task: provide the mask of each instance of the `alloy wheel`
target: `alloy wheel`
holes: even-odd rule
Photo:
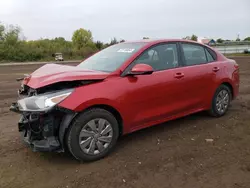
[[[90,155],[95,155],[99,154],[105,150],[110,144],[112,140],[113,136],[113,129],[111,125],[106,119],[100,118],[96,118],[91,120],[83,126],[79,135],[79,144],[83,152]]]
[[[227,109],[229,105],[230,99],[229,94],[227,90],[223,89],[224,90],[221,90],[218,94],[216,98],[216,107],[219,113],[223,114]]]

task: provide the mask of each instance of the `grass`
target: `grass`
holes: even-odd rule
[[[44,58],[37,61],[25,61],[21,62],[21,63],[30,62],[51,62],[55,61],[55,58],[51,57],[47,57],[49,58]],[[84,58],[80,56],[76,56],[72,57],[64,57],[64,61],[68,61],[72,60],[76,61],[74,60],[83,60]],[[20,63],[20,62],[13,61],[1,60],[0,59],[0,64],[3,63]]]
[[[233,53],[231,54],[224,54],[224,55],[229,57],[232,56],[250,56],[250,53],[245,54],[247,53]]]

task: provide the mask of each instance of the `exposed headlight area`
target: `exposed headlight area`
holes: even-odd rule
[[[52,93],[50,93],[34,96],[29,97],[22,99],[18,101],[18,107],[20,111],[47,111],[54,107],[56,105],[61,102],[66,98],[72,93],[74,89],[68,89],[66,90],[60,91]]]
[[[62,151],[63,149],[59,136],[59,128],[61,124],[64,117],[73,117],[75,112],[65,109],[59,108],[55,108],[57,104],[58,104],[68,97],[75,89],[65,89],[61,90],[27,97],[19,100],[10,107],[10,110],[21,114],[21,117],[18,123],[18,128],[22,135],[25,142],[32,147],[34,151]],[[61,141],[63,138],[61,136]]]

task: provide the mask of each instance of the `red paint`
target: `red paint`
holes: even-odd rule
[[[105,79],[108,75],[108,73],[89,70],[82,70],[76,67],[72,66],[63,65],[51,64],[46,64],[31,74],[28,79],[25,79],[23,83],[34,89],[38,88],[58,82],[66,81],[79,80],[100,80]]]
[[[41,87],[47,84],[60,81],[84,79],[104,79],[103,81],[76,88],[74,92],[59,105],[66,108],[79,112],[95,105],[107,105],[117,110],[121,115],[123,122],[123,134],[129,133],[137,130],[173,119],[187,115],[192,113],[210,109],[212,98],[218,86],[223,83],[227,83],[231,85],[234,93],[234,97],[238,96],[239,88],[239,80],[238,65],[232,60],[226,58],[217,51],[213,49],[217,54],[217,61],[205,64],[199,65],[182,67],[154,72],[148,75],[141,75],[121,77],[121,73],[132,63],[134,59],[138,57],[143,51],[151,46],[160,43],[167,42],[184,41],[182,40],[158,40],[156,41],[147,41],[144,46],[118,69],[111,73],[107,73],[91,71],[81,71],[73,67],[54,65],[46,65],[32,74],[32,78],[27,84],[32,87]],[[137,67],[137,70],[145,69],[150,69],[150,67]]]
[[[136,65],[132,68],[131,73],[138,74],[139,74],[142,73],[140,74],[147,73],[152,73],[153,72],[153,68],[150,66],[146,64],[138,64]]]

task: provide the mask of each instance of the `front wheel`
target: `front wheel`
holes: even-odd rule
[[[119,136],[118,123],[116,119],[110,112],[103,109],[98,108],[94,108],[82,113],[78,116],[76,118],[72,124],[65,138],[67,143],[68,148],[70,152],[77,160],[84,161],[92,161],[100,159],[106,156],[110,152],[111,152],[115,145]]]
[[[211,115],[215,117],[220,117],[224,115],[227,111],[229,107],[230,103],[232,99],[232,92],[229,87],[223,84],[224,85],[219,86],[216,91],[212,100],[212,103],[210,111],[209,110],[210,115]]]

